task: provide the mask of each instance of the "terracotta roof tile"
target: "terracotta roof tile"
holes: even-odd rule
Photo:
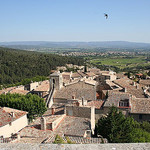
[[[12,122],[17,119],[27,114],[27,112],[19,110],[6,107],[0,107],[0,127],[1,127]],[[14,114],[14,118],[12,115],[12,111]]]
[[[24,95],[25,95],[30,91],[25,90],[13,89],[10,91],[11,94],[16,93]]]

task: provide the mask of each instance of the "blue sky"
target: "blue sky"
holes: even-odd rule
[[[150,0],[0,0],[0,42],[9,41],[122,41],[141,42],[145,42],[150,43]],[[109,17],[105,20],[104,13],[108,13]]]

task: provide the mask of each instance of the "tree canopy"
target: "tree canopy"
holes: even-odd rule
[[[19,82],[26,78],[32,78],[36,76],[47,76],[50,74],[50,70],[55,69],[56,69],[57,66],[64,66],[68,63],[79,65],[82,65],[84,61],[82,58],[73,57],[61,56],[53,54],[48,54],[36,52],[27,51],[10,49],[11,48],[6,48],[0,47],[0,84],[11,84]]]
[[[97,133],[101,135],[105,138],[107,138],[110,143],[127,143],[146,142],[150,142],[150,133],[148,127],[150,127],[150,125],[147,121],[147,123],[141,123],[141,124],[136,121],[131,117],[127,117],[127,118],[123,115],[121,111],[118,110],[118,108],[114,107],[111,107],[109,112],[107,116],[99,119],[97,124],[96,125]]]
[[[31,120],[35,118],[35,117],[40,116],[45,112],[47,108],[46,107],[46,103],[45,105],[44,99],[43,99],[36,95],[29,94],[24,96],[25,95],[15,94],[8,94],[10,93],[6,94],[6,95],[4,94],[0,95],[0,106],[3,107],[8,107],[21,110],[29,112],[28,113],[28,115],[27,115],[30,121]]]

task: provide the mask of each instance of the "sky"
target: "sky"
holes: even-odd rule
[[[139,42],[150,43],[150,0],[0,0],[0,42],[19,41],[87,41],[122,41]],[[108,13],[108,19],[104,18],[104,13]]]

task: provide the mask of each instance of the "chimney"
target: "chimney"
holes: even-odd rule
[[[80,106],[80,104],[77,100],[76,105],[76,106]]]
[[[75,96],[72,96],[72,99],[75,99]]]
[[[52,115],[56,114],[55,113],[55,108],[52,108]]]
[[[70,77],[70,82],[72,82],[72,79]]]
[[[91,127],[92,135],[94,135],[95,125],[95,107],[93,105],[91,108]]]
[[[41,122],[41,130],[46,130],[46,119],[43,117],[42,116],[40,120]]]
[[[137,83],[133,82],[133,86],[136,86],[136,84]]]
[[[136,88],[137,89],[139,89],[139,85],[137,83]]]
[[[124,91],[125,92],[127,92],[127,88],[125,86]]]
[[[85,104],[84,101],[84,97],[82,97],[82,106],[86,105]]]

